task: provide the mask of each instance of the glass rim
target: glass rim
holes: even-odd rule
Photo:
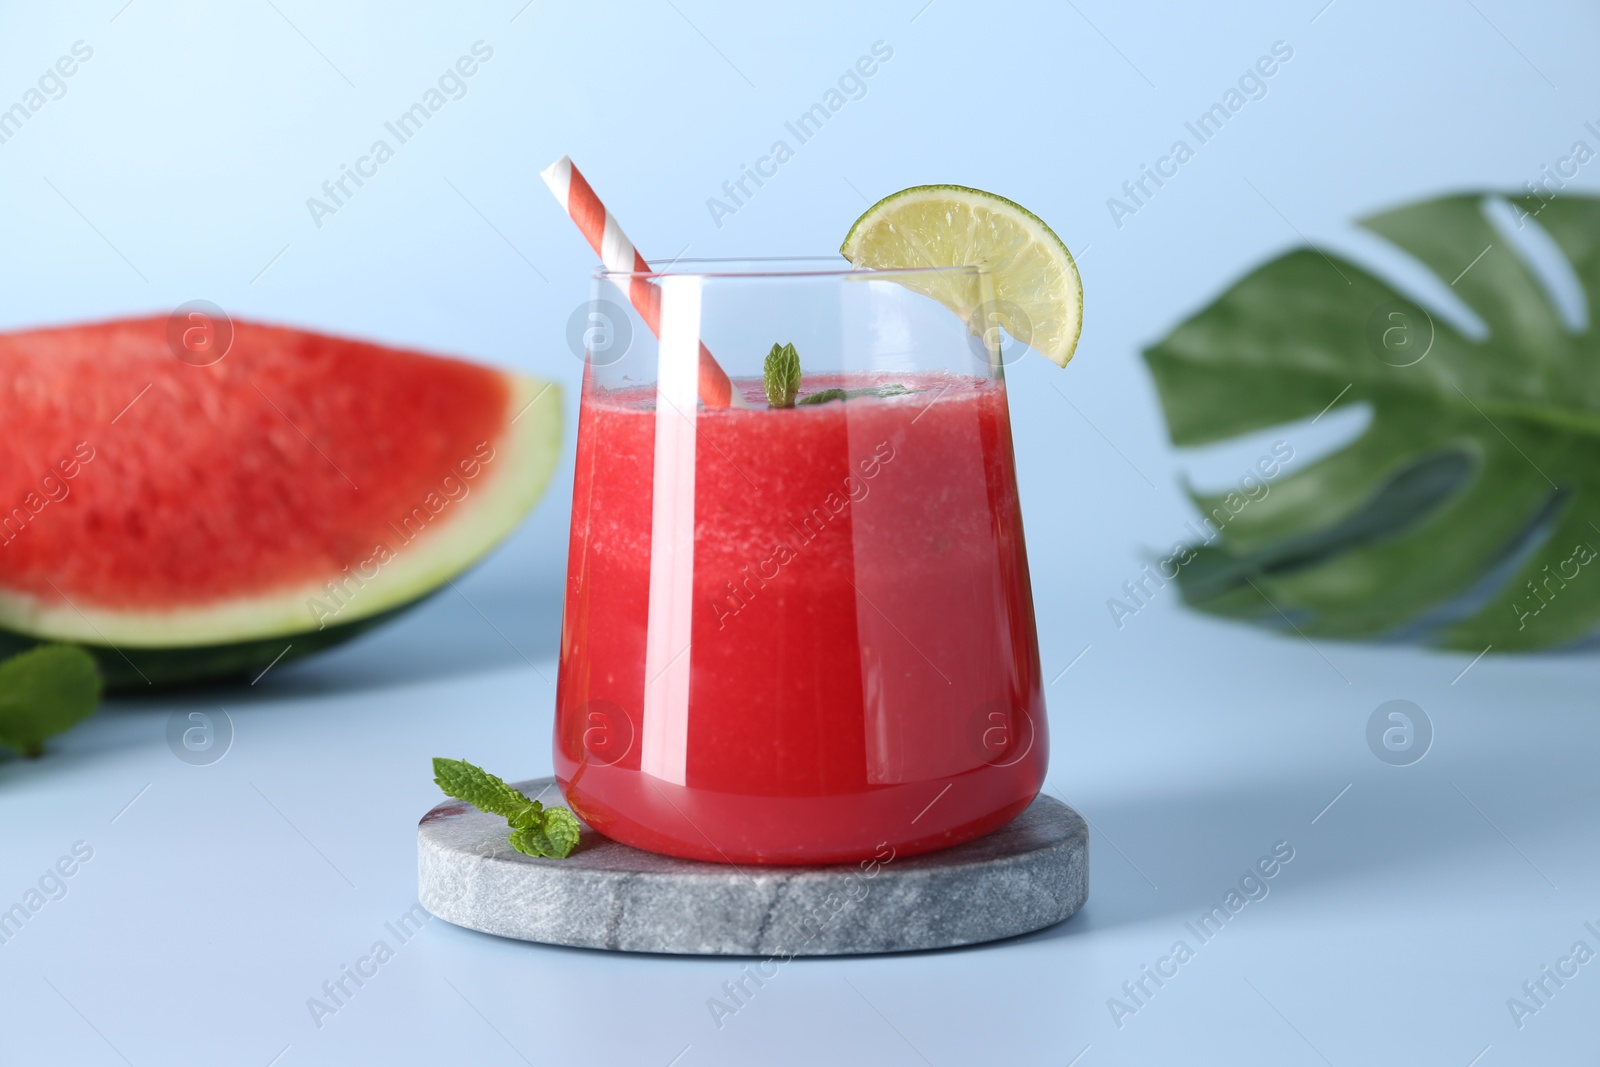
[[[665,267],[641,271],[610,270],[603,266],[595,268],[592,275],[596,280],[639,279],[661,279],[675,277],[730,279],[772,279],[850,277],[880,277],[889,278],[932,274],[981,276],[989,272],[989,266],[981,264],[875,269],[857,267],[847,261],[840,267],[841,256],[820,256],[684,258],[674,260]],[[771,264],[763,269],[745,270],[731,269],[733,265],[754,266]],[[798,269],[782,269],[777,265],[803,265],[808,265]],[[680,269],[686,266],[700,269]]]

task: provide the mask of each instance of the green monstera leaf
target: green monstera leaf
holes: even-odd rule
[[[1568,644],[1600,630],[1600,382],[1600,197],[1512,198],[1520,224],[1541,226],[1570,263],[1589,307],[1583,332],[1570,331],[1535,274],[1486,218],[1484,194],[1447,196],[1363,219],[1360,225],[1397,245],[1449,283],[1487,326],[1487,337],[1472,339],[1353,262],[1309,249],[1294,250],[1256,269],[1146,352],[1175,445],[1199,445],[1305,418],[1334,406],[1371,405],[1366,431],[1344,448],[1282,478],[1248,507],[1197,494],[1192,499],[1217,527],[1178,573],[1184,600],[1207,612],[1345,638],[1403,637],[1474,651],[1528,649]]]

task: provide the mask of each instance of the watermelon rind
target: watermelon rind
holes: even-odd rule
[[[116,695],[213,683],[254,682],[273,669],[364,635],[431,597],[433,590],[407,604],[348,623],[329,626],[321,630],[225,644],[162,648],[117,647],[80,643],[97,661],[106,693]],[[0,629],[0,660],[38,645],[52,643],[53,639],[43,639]]]

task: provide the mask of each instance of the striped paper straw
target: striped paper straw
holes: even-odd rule
[[[541,176],[600,258],[608,271],[642,274],[652,270],[568,156],[564,156],[541,172]],[[699,347],[698,393],[707,408],[745,407],[733,389],[728,376],[702,342]],[[661,289],[645,277],[634,276],[629,283],[629,299],[650,330],[659,337]]]

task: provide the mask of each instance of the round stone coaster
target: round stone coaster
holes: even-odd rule
[[[459,926],[507,937],[551,944],[633,952],[761,956],[830,955],[921,950],[974,944],[1034,931],[1068,918],[1082,906],[1088,893],[1088,837],[1086,823],[1071,807],[1042,794],[1011,823],[979,839],[943,851],[862,864],[802,867],[739,866],[693,861],[650,853],[612,841],[584,825],[577,849],[565,860],[527,857],[510,848],[506,821],[455,800],[435,807],[419,822],[419,900],[435,915]],[[561,802],[551,777],[516,784],[525,795]]]

